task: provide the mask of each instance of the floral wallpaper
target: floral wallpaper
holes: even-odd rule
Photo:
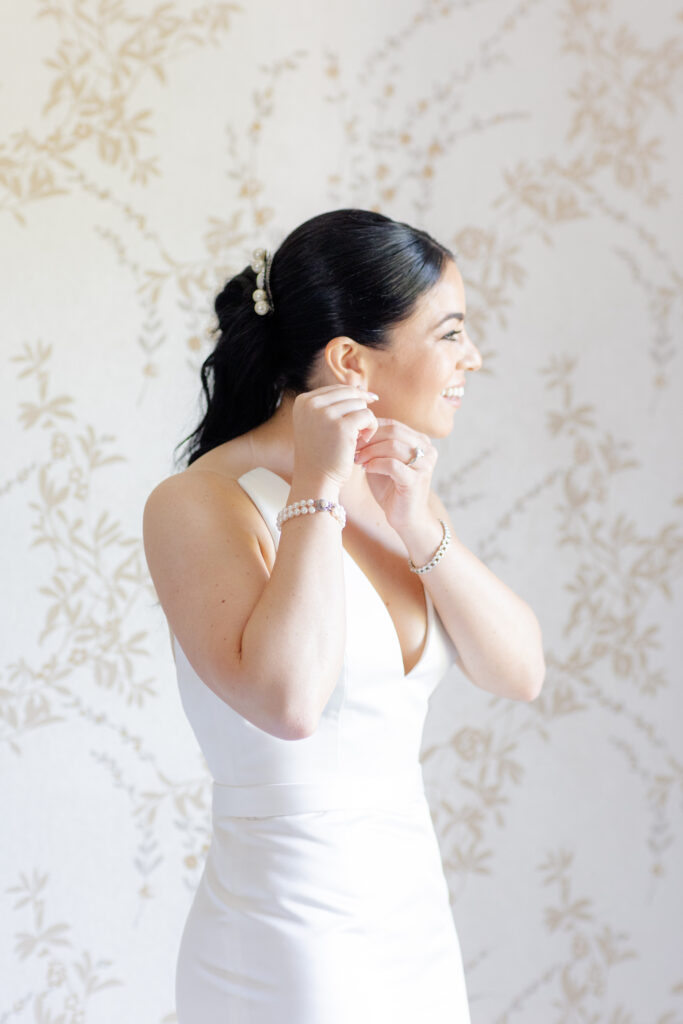
[[[189,0],[31,0],[15,5],[0,42],[0,221],[4,300],[2,357],[3,471],[0,480],[4,571],[0,711],[3,835],[0,852],[0,1024],[172,1023],[175,956],[210,838],[210,775],[180,706],[167,627],[144,561],[140,524],[144,500],[158,481],[176,471],[172,449],[198,422],[200,365],[211,347],[212,294],[262,246],[274,247],[301,221],[325,209],[362,205],[423,227],[457,252],[467,291],[469,328],[484,360],[441,450],[434,483],[467,546],[533,607],[542,625],[548,675],[541,695],[530,703],[504,701],[478,689],[454,668],[431,699],[421,758],[465,963],[473,1024],[672,1024],[683,1019],[681,584],[683,566],[682,181],[683,8],[672,0],[439,0],[195,4]]]

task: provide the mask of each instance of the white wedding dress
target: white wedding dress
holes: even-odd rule
[[[439,848],[423,786],[419,753],[429,697],[452,664],[455,650],[425,589],[429,631],[421,659],[406,676],[397,632],[382,598],[355,561],[343,551],[347,627],[344,664],[314,734],[299,740],[282,740],[256,727],[215,695],[198,677],[175,639],[176,664],[181,701],[212,774],[212,842],[180,941],[176,977],[176,1005],[179,1024],[470,1024],[463,965]],[[238,481],[260,511],[278,545],[276,514],[285,504],[291,487],[284,479],[262,466],[243,474]]]

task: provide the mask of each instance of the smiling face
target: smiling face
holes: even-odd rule
[[[391,346],[383,350],[363,347],[364,366],[363,385],[377,393],[380,398],[371,407],[376,416],[394,418],[432,437],[446,436],[452,428],[454,415],[462,400],[450,400],[442,394],[446,388],[466,384],[466,370],[478,370],[482,364],[481,354],[467,334],[464,285],[458,267],[449,259],[439,281],[419,298],[412,316],[390,331]]]

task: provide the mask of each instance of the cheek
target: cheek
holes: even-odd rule
[[[451,368],[444,353],[427,347],[409,353],[403,352],[402,357],[386,362],[384,377],[387,389],[396,397],[400,394],[405,395],[412,401],[418,400],[421,393],[432,392],[439,387],[439,382],[450,380]]]
[[[438,358],[436,353],[430,352],[412,361],[412,365],[407,370],[407,378],[412,389],[432,391],[439,386],[441,381],[448,378],[449,369],[444,358]]]

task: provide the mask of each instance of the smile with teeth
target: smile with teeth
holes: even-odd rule
[[[441,392],[442,395],[446,397],[462,397],[464,394],[464,386],[460,386],[456,387],[450,387]]]

